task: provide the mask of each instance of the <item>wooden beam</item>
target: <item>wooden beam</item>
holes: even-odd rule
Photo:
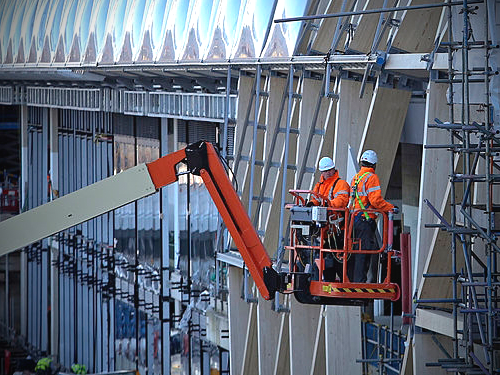
[[[314,347],[310,375],[318,375],[325,374],[326,365],[326,361],[325,334],[325,320],[324,318],[326,306],[322,306],[318,323],[315,344],[314,342]]]
[[[394,160],[397,151],[409,104],[411,97],[411,91],[388,88],[380,86],[380,79],[379,77],[374,91],[362,138],[358,148],[358,160],[360,159],[362,152],[368,149],[376,150],[378,157],[377,169],[376,172],[380,179],[382,194],[385,194],[391,173]]]
[[[340,97],[337,105],[334,141],[334,161],[341,177],[347,179],[349,184],[351,179],[347,175],[348,145],[351,146],[353,154],[357,155],[359,145],[361,142],[364,127],[372,99],[372,90],[366,90],[363,98],[359,99],[359,92],[361,87],[361,83],[356,81],[342,79],[340,82]]]
[[[290,344],[289,319],[288,314],[280,314],[280,326],[279,333],[278,342],[276,350],[276,362],[275,360],[273,375],[290,375]],[[285,305],[289,305],[290,295],[286,295],[285,298]]]
[[[296,165],[298,170],[305,170],[306,167],[316,169],[322,148],[325,141],[327,131],[334,131],[330,127],[334,128],[334,118],[336,102],[331,99],[322,96],[322,82],[314,79],[304,79],[302,94],[300,105],[299,132],[297,139]],[[311,189],[316,180],[314,173],[305,172],[300,187],[296,178],[295,185],[296,189]],[[311,123],[314,116],[319,101],[319,107],[317,119],[315,124]],[[310,144],[308,146],[308,139],[312,131],[312,136]],[[322,132],[314,132],[314,127]]]
[[[375,36],[377,28],[379,22],[380,14],[364,14],[358,20],[353,39],[349,46],[349,49],[364,53],[370,53]],[[383,8],[383,0],[368,0],[365,6],[364,10],[375,9]],[[377,49],[382,50],[386,50],[383,41],[387,39],[388,29],[386,29],[380,40],[381,41]],[[382,17],[387,18],[387,13],[384,13]],[[383,25],[379,31],[382,32]]]
[[[452,356],[452,340],[448,337],[437,334],[419,333],[415,333],[413,337],[413,351],[412,355],[413,363],[413,374],[421,374],[438,375],[446,373],[446,371],[439,367],[429,367],[425,365],[428,363],[436,363],[438,360],[446,357],[441,348],[443,348]],[[438,339],[439,345],[432,339]]]
[[[245,375],[250,375],[254,374],[255,369],[258,368],[259,356],[257,355],[258,351],[257,334],[257,323],[256,312],[257,308],[255,303],[250,303],[250,306],[247,318],[246,327],[246,332],[244,336],[245,339],[243,349],[243,359],[241,363],[237,364],[237,368],[241,368],[240,374]]]
[[[446,149],[425,148],[426,145],[447,144],[451,141],[448,132],[442,130],[425,127],[424,134],[424,145],[421,170],[419,208],[417,234],[417,242],[413,262],[413,285],[418,288],[417,298],[449,298],[452,292],[450,278],[422,278],[423,273],[451,273],[450,239],[448,235],[436,229],[425,228],[425,224],[439,223],[438,219],[424,202],[425,198],[443,215],[449,217],[449,204],[448,204],[450,188],[448,177],[451,171],[451,155]],[[435,123],[435,118],[446,120],[448,116],[448,107],[446,101],[447,84],[438,84],[431,82],[427,90],[425,123]],[[464,263],[460,259],[460,252],[457,252],[459,265]],[[457,158],[454,163],[458,162]]]
[[[454,322],[452,314],[444,311],[436,310],[431,310],[416,308],[416,316],[415,325],[422,328],[453,338],[455,330],[454,327]],[[463,330],[463,316],[459,313],[457,324],[457,330]]]
[[[280,114],[280,109],[283,97],[283,93],[288,90],[288,83],[287,79],[272,76],[271,81],[269,95],[266,108],[266,121],[267,129],[264,136],[264,151],[263,158],[265,164],[269,158],[271,162],[279,162],[282,157],[283,151],[285,147],[285,134],[278,133],[274,149],[270,149],[276,128],[286,128],[288,100],[285,100],[285,104]],[[264,244],[265,248],[275,250],[278,243],[280,209],[281,197],[282,175],[280,167],[271,167],[267,175],[267,181],[264,192],[264,197],[273,197],[272,202],[263,202],[261,206],[259,229],[265,230]],[[277,220],[270,220],[271,217],[279,219]],[[281,114],[281,119],[278,124],[278,119]],[[263,173],[262,178],[266,177]]]
[[[280,224],[279,220],[269,220],[272,218],[280,218],[280,212],[282,205],[282,187],[285,153],[285,146],[286,134],[281,132],[277,137],[272,160],[280,163],[281,168],[271,168],[267,176],[268,180],[264,196],[273,198],[272,203],[263,203],[261,214],[263,224],[258,228],[265,231],[264,246],[273,252],[279,245],[279,228]],[[288,90],[288,82],[281,78],[271,77],[270,94],[267,111],[268,115],[268,130],[266,133],[265,143],[266,147],[271,144],[274,131],[277,125],[284,130],[287,125],[288,99],[285,102],[282,113],[280,124],[277,123],[284,90]],[[287,164],[291,165],[295,164],[297,152],[297,135],[291,132],[289,139],[288,159]],[[291,129],[297,129],[299,121],[299,111],[300,103],[295,99],[292,100],[291,125]],[[286,175],[286,190],[285,199],[289,199],[288,190],[295,188],[295,171],[288,169]],[[300,80],[294,79],[293,92],[298,94],[302,94],[302,85],[299,86]],[[270,147],[266,149],[265,157],[270,157]],[[288,222],[288,212],[285,210],[285,216],[284,223]]]
[[[280,335],[280,324],[281,318],[280,314],[272,310],[272,305],[275,301],[265,301],[259,294],[257,309],[257,322],[258,344],[258,373],[264,375],[272,375],[276,359],[277,349],[280,345],[278,340]],[[252,355],[257,355],[255,351]]]
[[[433,50],[435,38],[441,15],[447,9],[443,8],[432,8],[419,10],[403,11],[402,20],[400,25],[395,35],[393,43],[393,47],[412,53],[418,52],[421,53],[429,53]],[[441,3],[443,0],[411,0],[409,5],[419,5],[426,4]]]
[[[325,320],[326,351],[328,354],[326,358],[327,371],[326,375],[343,374],[362,374],[362,367],[361,363],[357,363],[356,360],[362,358],[361,335],[361,308],[358,306],[327,306]]]
[[[331,46],[337,25],[338,20],[335,18],[326,18],[319,21],[319,29],[312,44],[312,50],[327,54]],[[328,8],[325,13],[326,14],[339,13],[341,9],[343,1],[330,1]],[[346,6],[346,10],[351,8],[353,0],[347,0]],[[344,40],[345,42],[345,35],[340,40],[339,45],[343,51]]]
[[[290,328],[290,375],[301,375],[309,373],[311,367],[313,355],[314,345],[316,338],[318,321],[320,317],[321,306],[301,304],[292,298],[290,301],[289,328]]]
[[[244,352],[243,348],[245,347],[247,332],[249,312],[250,312],[250,304],[246,303],[241,297],[241,287],[243,280],[242,269],[237,267],[229,266],[228,279],[228,286],[229,290],[228,297],[229,300],[228,307],[229,331],[230,339],[229,345],[231,354],[230,359],[230,366],[234,369],[241,369],[241,365],[244,361]]]
[[[413,375],[413,338],[410,338],[409,343],[407,342],[405,346],[405,350],[400,370],[400,375]]]
[[[251,143],[253,128],[248,125],[244,132],[246,115],[249,110],[249,121],[253,121],[254,115],[255,101],[251,102],[252,96],[252,92],[255,79],[249,76],[244,75],[240,75],[238,82],[238,98],[237,121],[235,129],[235,146],[234,144],[235,152],[241,147],[241,156],[250,154],[252,142]],[[236,178],[243,193],[241,197],[242,202],[245,207],[248,207],[248,189],[244,187],[248,184],[247,177],[247,165],[249,164],[241,160],[238,166],[233,165],[233,170],[237,168]],[[239,145],[243,142],[241,146]]]

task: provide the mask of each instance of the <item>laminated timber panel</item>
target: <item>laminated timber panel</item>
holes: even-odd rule
[[[448,274],[452,272],[451,241],[451,236],[445,232],[441,231],[433,236],[430,248],[424,263],[422,274],[428,273],[431,274]],[[420,275],[417,298],[422,299],[441,299],[453,297],[453,289],[452,278],[448,277],[437,277],[425,278]],[[449,223],[450,221],[450,214],[449,187],[445,187],[447,198],[442,204],[441,210],[436,207]],[[457,240],[456,248],[457,270],[463,269],[465,265],[461,243]],[[433,303],[432,306],[438,308],[452,308],[451,303]],[[457,189],[456,200],[461,201],[459,194],[458,196],[459,189]],[[460,298],[460,287],[457,294]],[[433,223],[438,221],[434,217]],[[420,247],[420,251],[427,250]],[[426,225],[421,223],[420,226]]]
[[[236,144],[236,150],[240,147],[240,143],[243,142],[241,155],[251,157],[253,137],[253,127],[255,115],[255,102],[257,102],[259,107],[258,118],[258,124],[264,124],[266,119],[265,112],[265,99],[255,99],[252,103],[251,101],[255,78],[243,75],[240,75],[238,91],[239,95],[238,99],[237,122],[235,132]],[[244,207],[248,207],[248,199],[251,171],[251,160],[247,161],[240,161],[236,175],[238,183],[242,191],[242,200]],[[257,131],[256,153],[255,160],[257,161],[262,160],[264,139],[264,133],[261,129]],[[253,195],[258,195],[260,187],[260,179],[262,167],[256,164],[254,171],[254,178]],[[264,72],[260,81],[261,85],[260,92],[267,90],[266,83]],[[243,134],[244,123],[247,113],[250,106],[249,124],[247,127],[245,134]],[[252,205],[252,218],[256,205]]]
[[[357,23],[353,38],[353,39],[349,45],[350,50],[366,53],[370,53],[380,17],[380,13],[373,14],[365,14],[359,17]],[[378,9],[383,7],[384,0],[368,0],[363,10]],[[386,29],[380,40],[382,40],[377,49],[381,49],[385,50],[385,47],[382,41],[387,40],[388,29]],[[388,1],[387,7],[392,6],[391,1]],[[388,13],[383,14],[386,18]]]
[[[257,307],[255,303],[250,303],[248,318],[246,324],[245,344],[243,350],[243,360],[240,364],[236,364],[238,369],[240,365],[242,370],[238,372],[243,375],[252,375],[255,373],[255,369],[258,367],[259,357],[257,354],[258,352],[257,327],[257,320],[256,313]]]
[[[314,348],[311,368],[310,375],[322,375],[325,373],[326,357],[326,349],[325,344],[326,340],[325,335],[325,308],[327,307],[323,305],[321,309],[320,316],[318,322],[317,331]]]
[[[417,232],[417,243],[415,251],[415,258],[413,262],[415,270],[413,271],[414,279],[413,285],[416,287],[419,285],[427,255],[432,252],[431,246],[436,240],[439,230],[424,228],[425,224],[438,223],[438,219],[422,200],[426,199],[439,210],[444,210],[443,203],[447,201],[449,192],[448,176],[451,170],[451,161],[449,152],[444,149],[433,149],[425,148],[426,145],[439,144],[448,144],[450,141],[450,137],[447,131],[429,128],[426,126],[427,122],[434,122],[434,118],[444,119],[448,119],[448,108],[446,102],[446,95],[447,85],[443,84],[438,84],[430,82],[427,92],[426,112],[424,128],[423,151],[420,184],[419,215],[419,220]],[[449,262],[449,257],[443,261]],[[449,245],[445,247],[449,250]]]
[[[473,200],[473,204],[476,205],[486,207],[488,183],[483,182],[473,184],[472,194]],[[487,264],[487,254],[489,253],[486,249],[487,242],[483,240],[477,240],[472,246],[477,257],[485,264]],[[482,210],[475,210],[473,217],[480,222],[483,229],[487,228],[487,222],[488,214]],[[500,190],[498,185],[492,184],[490,192],[491,196],[491,200],[493,203],[500,202]],[[477,168],[471,173],[478,174],[486,174],[486,162],[483,158],[479,158]],[[471,264],[473,272],[483,272],[484,270],[478,262],[473,258]],[[471,144],[475,144],[478,142],[477,138],[471,135]],[[463,217],[459,212],[460,221],[462,221]],[[471,160],[475,159],[471,156]]]
[[[433,149],[425,148],[426,145],[450,143],[450,134],[446,131],[424,127],[424,146],[422,162],[420,185],[420,197],[417,232],[417,243],[414,255],[413,285],[418,288],[417,297],[421,299],[436,298],[448,298],[452,296],[452,284],[450,278],[422,278],[423,273],[451,273],[450,235],[437,229],[425,228],[425,224],[440,223],[437,218],[422,200],[427,199],[448,221],[450,216],[449,196],[450,190],[449,176],[452,162],[450,152],[445,149]],[[430,82],[427,92],[426,113],[425,119],[426,123],[433,123],[435,118],[447,119],[448,113],[448,107],[446,103],[446,85]],[[457,270],[463,263],[463,256],[457,242]],[[454,161],[454,169],[457,165],[458,160],[456,157]],[[437,307],[451,307],[443,304]],[[456,199],[460,201],[458,195]]]
[[[316,21],[320,26],[316,36],[312,44],[312,50],[321,53],[326,54],[330,50],[333,39],[335,32],[337,26],[338,18],[326,18]],[[342,8],[343,0],[337,0],[331,1],[326,11],[326,14],[331,14],[340,12]],[[352,8],[353,0],[346,0],[345,10],[348,11]],[[345,38],[343,35],[338,45],[339,46],[343,46]]]
[[[235,131],[235,153],[240,147],[240,143],[243,142],[241,150],[241,155],[249,155],[251,151],[251,143],[253,128],[248,126],[244,134],[243,132],[247,111],[250,111],[249,121],[253,118],[255,102],[251,102],[252,96],[252,92],[255,81],[254,77],[244,75],[240,75],[238,83],[238,98],[237,119]],[[243,193],[241,199],[244,207],[248,207],[248,189],[245,190],[247,169],[244,162],[240,161],[237,170],[236,178]],[[236,166],[232,166],[234,171]],[[235,159],[238,155],[234,155]]]
[[[228,286],[229,290],[228,297],[229,298],[228,309],[230,343],[229,343],[231,355],[230,356],[230,368],[240,371],[244,359],[247,338],[247,329],[250,323],[248,318],[251,314],[250,308],[252,305],[244,301],[241,297],[241,287],[243,280],[242,269],[235,267],[229,266]]]
[[[428,363],[436,363],[445,356],[442,350],[433,339],[433,337],[437,340],[448,353],[453,353],[452,340],[445,336],[437,334],[421,333],[415,333],[412,340],[413,348],[412,358],[413,360],[413,374],[440,375],[449,373],[444,369],[440,367],[429,367],[425,365]]]
[[[420,173],[415,173],[415,171],[419,171],[421,167],[422,153],[422,148],[421,144],[404,143],[400,143],[401,159],[401,183],[402,205],[401,210],[403,217],[405,231],[410,233],[411,239],[411,246],[412,252],[416,247],[418,220],[419,191],[420,187]],[[415,116],[422,117],[420,123],[415,122],[415,126],[422,129],[423,119],[423,115],[419,116],[415,114]],[[422,114],[425,107],[425,102],[421,109],[419,106]],[[409,112],[407,118],[413,115]],[[405,126],[409,125],[406,122]]]
[[[310,48],[312,43],[316,37],[318,32],[318,28],[311,25],[319,25],[321,21],[320,19],[313,20],[307,21],[303,31],[302,32],[302,36],[299,40],[299,43],[294,54],[295,55],[308,55],[308,48]],[[330,6],[331,0],[319,0],[314,2],[308,2],[310,3],[308,8],[304,14],[307,15],[321,15],[327,13],[327,8]]]
[[[420,327],[439,334],[453,338],[455,335],[454,321],[452,313],[447,312],[443,311],[423,309],[417,308],[416,313],[415,324]],[[458,314],[457,319],[457,330],[463,331],[463,316],[460,314]]]
[[[316,340],[318,322],[321,312],[321,306],[299,304],[293,297],[290,301],[289,326],[290,330],[290,363],[291,375],[298,375],[309,374],[313,360],[314,347]],[[320,372],[325,374],[325,371]]]
[[[359,92],[361,87],[361,83],[356,81],[342,79],[340,82],[340,97],[337,104],[336,125],[334,147],[334,159],[336,167],[339,171],[340,177],[346,179],[350,184],[350,179],[347,175],[348,147],[350,145],[354,155],[357,155],[359,145],[361,141],[364,130],[364,125],[369,112],[372,99],[373,90],[366,88],[362,99],[359,98]]]
[[[285,146],[285,134],[282,133],[277,135],[276,141],[274,149],[270,149],[274,132],[279,128],[286,128],[287,115],[287,100],[285,100],[285,104],[281,113],[280,110],[284,92],[288,90],[287,79],[274,76],[272,76],[267,104],[267,120],[266,118],[267,130],[264,139],[264,165],[267,159],[274,161],[281,160],[281,156]],[[281,195],[281,191],[282,171],[275,167],[270,167],[267,178],[267,183],[264,187],[264,197],[272,197],[272,202],[262,202],[260,216],[261,218],[259,228],[265,230],[264,246],[272,252],[276,247],[279,230],[279,220],[280,214],[279,210]],[[280,114],[282,120],[278,123]],[[275,209],[277,205],[278,209],[277,215]]]
[[[405,344],[405,350],[402,363],[401,362],[400,375],[413,375],[413,338],[409,338]]]
[[[281,211],[281,195],[283,176],[283,170],[286,133],[279,133],[277,139],[274,149],[273,161],[278,161],[282,164],[279,172],[274,168],[270,168],[270,171],[264,196],[272,198],[272,204],[263,203],[261,214],[263,218],[262,223],[259,229],[263,229],[265,232],[264,246],[272,252],[275,250],[278,244],[280,209]],[[283,110],[280,123],[277,123],[279,116],[279,110],[281,105],[283,94],[288,88],[287,80],[282,78],[275,77],[271,77],[270,92],[267,109],[267,123],[268,128],[265,139],[265,157],[270,157],[270,146],[274,131],[277,126],[286,130],[287,122],[288,98],[286,98]],[[288,164],[294,165],[297,146],[297,135],[291,133],[289,137],[289,143]],[[297,129],[298,123],[299,104],[296,100],[292,100],[292,109],[291,128]],[[295,173],[291,170],[287,170],[287,191],[294,188]],[[302,87],[297,87],[298,83],[298,79],[294,79],[294,92],[300,91]],[[287,216],[284,217],[284,223],[288,223]],[[287,192],[285,199],[290,200]],[[286,210],[285,215],[289,215]]]
[[[335,117],[337,101],[331,101],[330,106],[325,119],[324,134],[323,141],[320,153],[320,156],[326,156],[333,157],[334,144],[335,136]],[[319,181],[320,177],[320,173],[319,170],[316,170],[315,177],[315,181]]]
[[[290,354],[289,323],[289,319],[288,314],[280,314],[280,327],[277,347],[276,350],[276,362],[275,360],[273,375],[290,375]],[[290,295],[286,295],[288,296],[284,296],[285,306],[289,304]]]
[[[361,308],[358,306],[333,306],[326,306],[325,326],[326,336],[326,351],[328,354],[326,358],[327,371],[326,375],[345,374],[362,374],[362,367],[361,363],[356,363],[356,359],[362,358],[361,335]]]
[[[273,375],[274,365],[276,361],[277,351],[279,344],[278,340],[280,336],[280,328],[281,314],[278,313],[272,310],[272,305],[275,301],[265,301],[259,294],[257,309],[257,322],[258,344],[258,354],[259,358],[258,365],[258,373],[261,375]]]
[[[337,103],[331,99],[325,98],[322,94],[322,81],[311,79],[304,79],[302,94],[302,99],[300,103],[300,112],[299,133],[297,143],[296,163],[298,170],[305,170],[306,166],[316,169],[325,138],[325,134],[328,128],[334,126],[335,115]],[[302,179],[302,183],[299,187],[297,179],[295,183],[297,189],[311,189],[315,181],[313,173],[305,172]],[[319,108],[318,115],[315,125],[311,122],[319,102]],[[308,138],[312,131],[312,140],[308,149],[306,148]],[[315,132],[315,128],[323,130],[323,134]]]
[[[444,7],[440,8],[434,8],[404,11],[401,18],[401,23],[395,36],[392,46],[401,50],[412,53],[430,53],[433,49],[437,30],[442,12]],[[407,2],[412,6],[427,4],[442,3],[442,0],[411,0]]]
[[[411,96],[410,91],[389,88],[379,86],[379,79],[376,84],[361,143],[358,148],[358,161],[364,150],[371,149],[376,151],[378,156],[377,170],[376,171],[380,179],[382,194],[384,195],[388,184],[405,120]]]

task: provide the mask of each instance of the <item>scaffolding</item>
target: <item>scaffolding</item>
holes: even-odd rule
[[[499,350],[500,312],[498,259],[500,250],[497,239],[500,227],[498,222],[500,169],[498,154],[500,150],[500,139],[493,120],[493,107],[490,93],[493,75],[498,74],[490,60],[490,53],[499,46],[493,45],[488,14],[493,2],[484,2],[484,30],[472,28],[472,17],[479,17],[476,6],[472,6],[465,0],[456,14],[453,8],[448,6],[448,38],[446,42],[440,41],[439,48],[446,48],[448,55],[448,72],[443,76],[432,77],[434,82],[447,85],[448,120],[437,118],[427,127],[441,129],[449,133],[449,144],[426,146],[448,150],[451,169],[449,173],[449,218],[432,205],[439,202],[425,202],[439,219],[439,224],[430,224],[426,227],[438,227],[450,234],[451,272],[444,274],[423,274],[427,278],[452,278],[452,296],[431,300],[417,300],[417,307],[450,306],[453,320],[453,352],[449,353],[441,347],[447,358],[426,365],[440,367],[448,372],[464,374],[500,374]],[[453,36],[461,25],[462,40],[455,40]],[[454,23],[460,16],[463,21]],[[482,94],[476,94],[480,87]]]

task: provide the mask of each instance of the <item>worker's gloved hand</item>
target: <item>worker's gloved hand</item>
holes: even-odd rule
[[[394,214],[398,214],[399,212],[399,208],[398,206],[394,206],[394,208],[392,210]]]
[[[310,207],[315,205],[313,201],[308,201],[306,204],[307,207]]]

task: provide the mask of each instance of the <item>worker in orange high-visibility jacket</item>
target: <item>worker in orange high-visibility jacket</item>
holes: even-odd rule
[[[362,154],[360,162],[361,166],[360,170],[353,178],[351,184],[351,207],[360,210],[355,216],[354,223],[354,231],[353,238],[357,238],[361,240],[361,249],[366,250],[374,250],[379,249],[376,238],[376,214],[362,211],[369,208],[384,211],[398,211],[397,207],[386,201],[382,197],[379,177],[375,174],[375,170],[378,159],[374,150],[367,150]],[[356,254],[350,261],[348,265],[348,276],[351,281],[363,283],[367,281],[367,277],[370,261],[370,254]]]
[[[345,180],[341,179],[332,159],[328,157],[323,157],[318,164],[318,168],[321,173],[320,181],[313,187],[313,192],[317,193],[328,198],[328,206],[334,208],[339,208],[341,209],[346,208],[349,202],[350,190],[349,185]],[[320,203],[317,199],[313,198],[310,201],[309,205],[320,205]]]
[[[318,168],[321,173],[320,181],[314,187],[313,192],[317,193],[327,198],[327,206],[332,208],[341,209],[345,209],[349,203],[350,191],[349,185],[345,180],[341,179],[332,159],[328,157],[324,157],[319,161]],[[326,239],[323,247],[331,249],[343,249],[344,243],[344,231],[343,214],[339,212],[336,216],[337,223],[333,229],[333,234]],[[342,263],[331,254],[325,255],[325,269],[323,275],[324,281],[335,281],[337,276],[342,280]],[[321,205],[318,200],[312,197],[308,204],[309,206],[314,205]]]

